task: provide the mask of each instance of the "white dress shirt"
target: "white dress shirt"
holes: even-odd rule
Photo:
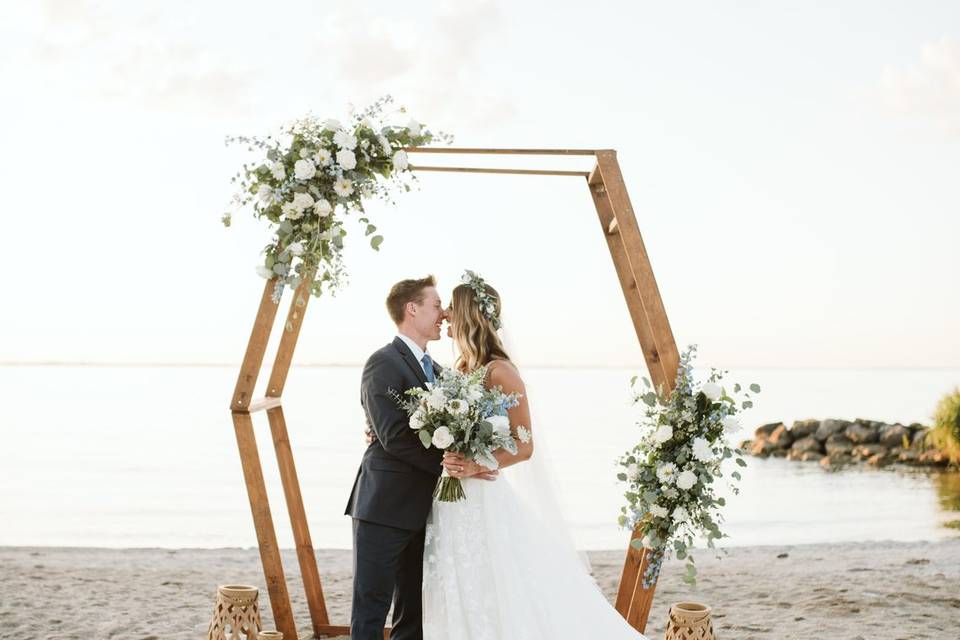
[[[423,370],[425,375],[429,378],[423,362],[423,357],[426,352],[422,349],[410,338],[402,333],[398,333],[397,335],[410,349],[415,358],[418,362]]]

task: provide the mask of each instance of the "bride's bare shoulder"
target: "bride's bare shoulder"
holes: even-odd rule
[[[488,383],[490,387],[499,386],[507,393],[521,390],[525,387],[519,371],[512,361],[504,359],[495,359],[488,364]]]

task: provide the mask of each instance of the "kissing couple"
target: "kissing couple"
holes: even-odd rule
[[[546,426],[532,423],[526,384],[501,340],[501,297],[480,275],[468,270],[444,307],[433,276],[396,282],[386,298],[386,308],[397,329],[396,338],[367,358],[361,378],[361,403],[366,416],[368,440],[345,513],[353,518],[353,595],[350,627],[352,640],[383,640],[387,616],[393,606],[391,640],[531,640],[591,638],[645,640],[606,600],[573,546],[543,460],[533,454]],[[429,388],[443,371],[428,352],[428,342],[439,339],[444,321],[458,355],[453,367],[464,374],[486,366],[485,387],[519,394],[519,402],[507,411],[511,432],[517,440],[516,454],[501,448],[494,452],[498,469],[487,468],[461,454],[423,445],[394,395],[416,387]],[[434,500],[434,490],[443,471],[461,481],[467,498],[453,503]],[[525,428],[533,437],[517,438],[517,428]]]

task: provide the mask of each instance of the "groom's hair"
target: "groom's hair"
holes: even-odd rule
[[[386,307],[391,318],[398,327],[403,322],[405,306],[409,302],[421,303],[425,296],[424,289],[428,287],[436,287],[436,282],[433,275],[428,275],[427,277],[418,279],[405,279],[393,285],[386,299]]]

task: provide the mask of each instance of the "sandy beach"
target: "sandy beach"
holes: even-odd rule
[[[880,542],[734,548],[719,559],[704,551],[697,556],[701,579],[695,590],[680,581],[680,563],[673,558],[664,566],[646,636],[662,639],[669,603],[692,599],[713,606],[718,638],[741,640],[825,639],[868,640],[955,640],[960,637],[960,539],[929,543]],[[196,639],[204,636],[218,583],[244,583],[260,586],[262,599],[267,600],[257,549],[123,549],[27,547],[0,547],[0,638],[59,640],[118,638],[136,640]],[[346,623],[349,616],[351,570],[349,550],[319,550],[318,557],[332,623]],[[617,550],[589,553],[595,576],[609,599],[614,597],[624,552]],[[310,638],[310,623],[293,550],[284,550],[284,561],[301,638]],[[273,628],[268,607],[264,607],[264,628]]]

